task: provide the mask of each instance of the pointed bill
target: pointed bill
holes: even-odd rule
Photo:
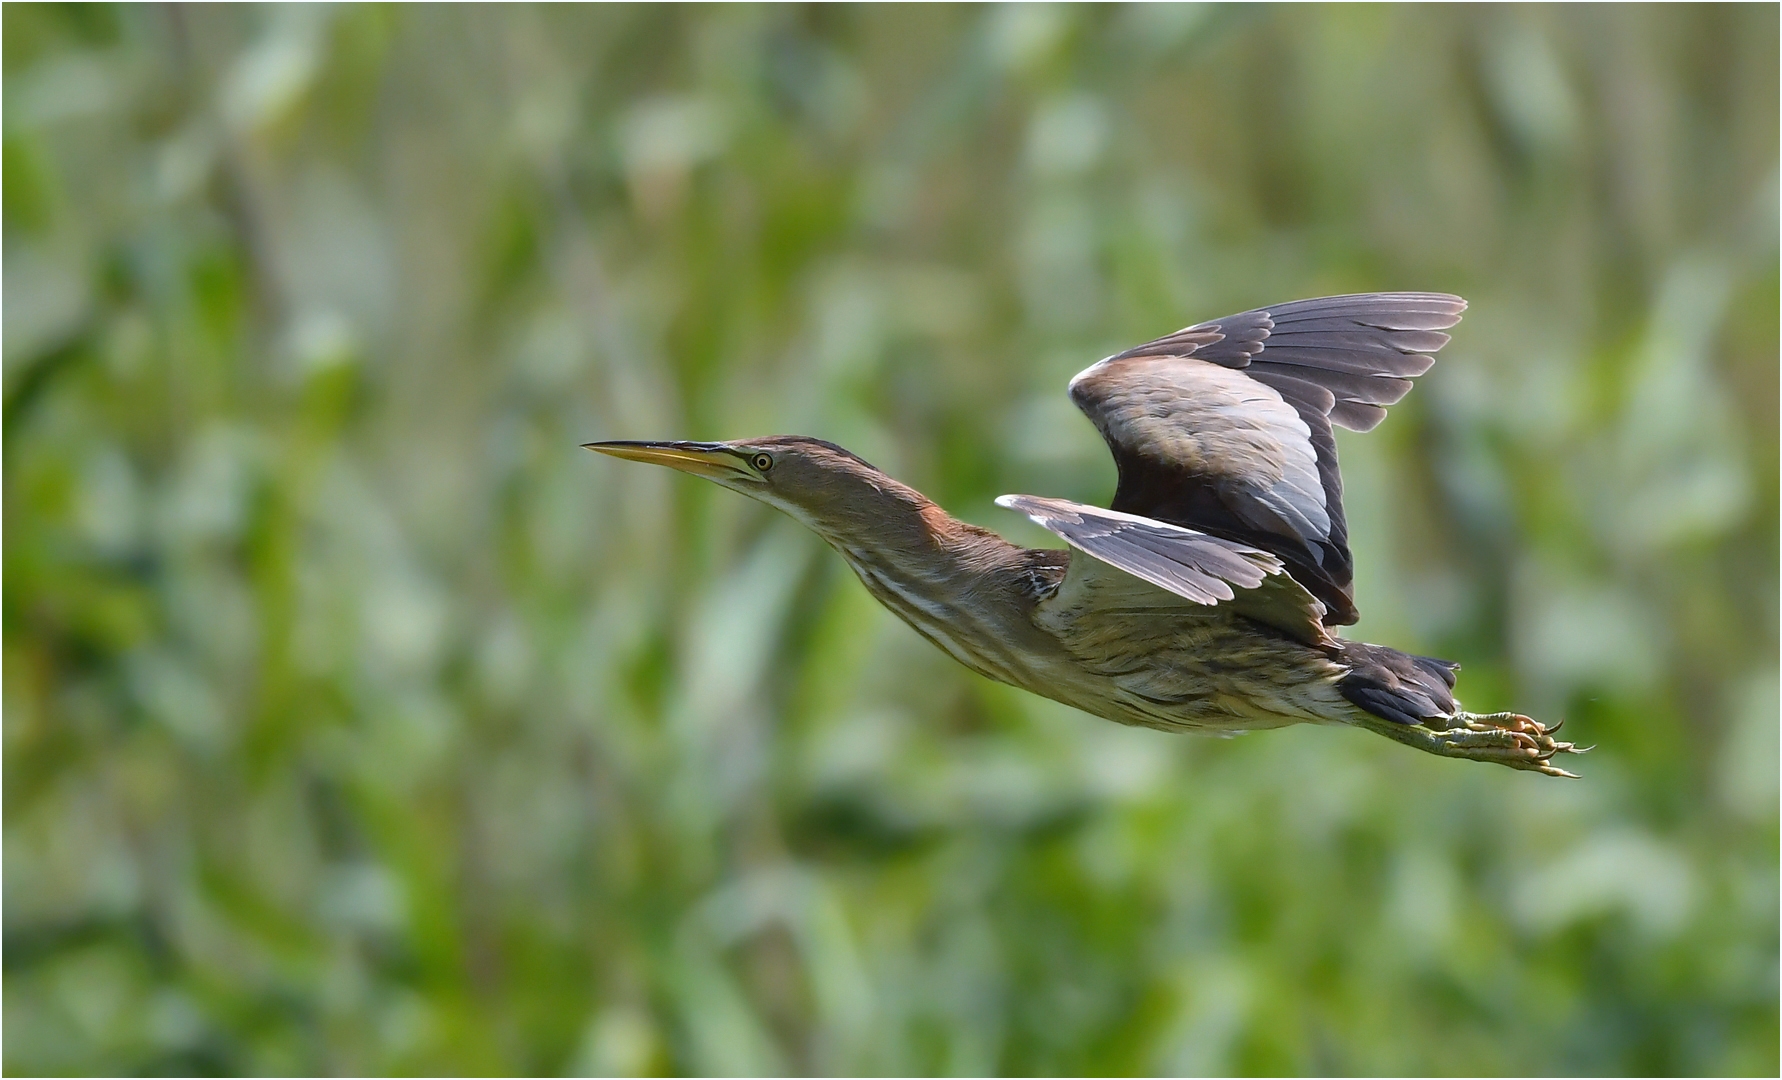
[[[725,444],[678,441],[610,441],[583,444],[584,448],[623,459],[661,465],[714,480],[744,478],[755,480],[759,479],[748,466],[742,454]]]

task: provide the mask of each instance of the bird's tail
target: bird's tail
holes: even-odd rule
[[[1453,694],[1459,664],[1442,660],[1408,654],[1382,646],[1346,641],[1341,643],[1338,660],[1350,668],[1339,684],[1339,690],[1346,699],[1369,714],[1399,724],[1416,725],[1432,719],[1448,718],[1454,715],[1458,706]]]
[[[1433,754],[1495,762],[1509,767],[1568,777],[1575,775],[1551,763],[1554,756],[1588,750],[1553,738],[1560,725],[1549,727],[1517,713],[1472,714],[1464,711],[1453,694],[1457,663],[1403,653],[1386,647],[1347,641],[1339,643],[1335,658],[1349,669],[1337,685],[1343,697],[1360,711],[1355,721],[1375,732]]]

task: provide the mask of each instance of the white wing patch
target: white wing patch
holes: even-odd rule
[[[1286,572],[1278,557],[1243,544],[1155,520],[1064,500],[1022,495],[1004,495],[996,503],[1021,512],[1077,549],[1058,595],[1060,600],[1126,609],[1162,607],[1187,603],[1208,607],[1227,604],[1238,613],[1273,626],[1310,644],[1326,644],[1330,639],[1322,627],[1325,607]]]

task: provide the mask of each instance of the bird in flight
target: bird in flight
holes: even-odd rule
[[[1333,425],[1370,431],[1428,368],[1467,305],[1460,297],[1432,293],[1370,293],[1295,301],[1198,324],[1103,359],[1072,379],[1068,393],[1105,438],[1119,471],[1111,509],[1026,494],[997,499],[1063,539],[1068,549],[1028,549],[952,517],[929,499],[835,444],[796,435],[724,442],[596,442],[587,449],[692,473],[776,507],[809,527],[839,552],[873,595],[929,641],[980,674],[1117,722],[1166,730],[1228,733],[1314,722],[1364,728],[1429,753],[1569,777],[1552,759],[1587,749],[1554,739],[1556,730],[1517,713],[1466,713],[1453,695],[1457,664],[1337,637],[1332,628],[1358,621]]]

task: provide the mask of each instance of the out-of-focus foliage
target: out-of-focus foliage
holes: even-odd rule
[[[1777,10],[1773,7],[71,7],[10,4],[4,9],[5,1063],[8,1072],[1773,1073],[1777,1072]],[[1576,783],[1423,756],[1363,732],[1300,728],[1217,742],[1120,728],[970,676],[877,607],[834,556],[787,519],[700,481],[581,452],[587,439],[809,433],[846,444],[969,519],[1041,542],[990,500],[1004,490],[1104,499],[1113,469],[1062,383],[1091,359],[1198,319],[1292,297],[1373,289],[1454,290],[1473,304],[1441,362],[1376,433],[1342,440],[1366,639],[1461,660],[1468,706],[1523,709],[1599,746]]]

